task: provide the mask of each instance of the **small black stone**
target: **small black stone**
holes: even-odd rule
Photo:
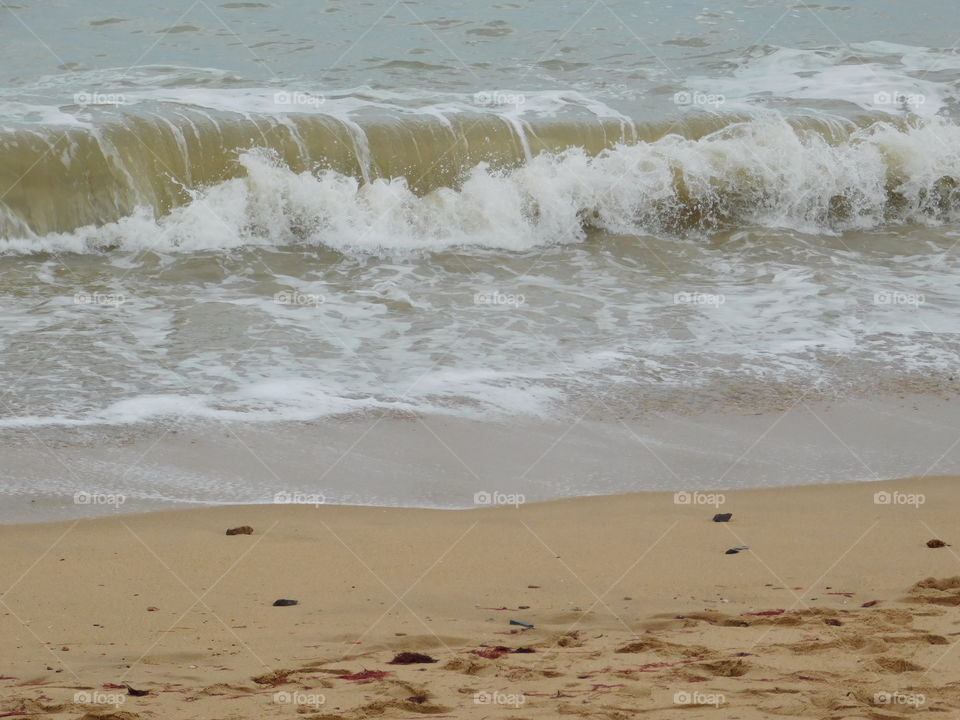
[[[293,606],[298,605],[298,601],[291,599],[279,599],[273,602],[273,607],[280,607]]]
[[[728,522],[732,517],[732,513],[718,513],[713,516],[713,522]]]

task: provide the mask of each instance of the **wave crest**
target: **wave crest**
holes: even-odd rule
[[[419,194],[405,177],[364,180],[338,170],[296,171],[276,152],[253,148],[240,154],[241,175],[189,193],[190,200],[155,219],[155,207],[143,206],[121,220],[98,227],[88,225],[73,232],[15,236],[2,241],[6,252],[133,250],[196,251],[251,245],[316,245],[344,252],[377,252],[383,250],[441,250],[465,245],[520,251],[541,245],[580,242],[591,228],[618,234],[644,234],[706,232],[741,226],[785,228],[814,233],[832,233],[891,224],[956,222],[960,205],[960,127],[942,119],[899,125],[883,121],[837,134],[770,118],[735,123],[693,140],[674,133],[654,141],[620,144],[594,155],[578,147],[538,154],[519,166],[498,168],[482,161],[464,173],[458,183]]]

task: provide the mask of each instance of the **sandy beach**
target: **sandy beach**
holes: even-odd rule
[[[912,480],[691,494],[649,493],[450,511],[291,505],[225,507],[0,527],[0,647],[0,717],[111,718],[345,718],[629,718],[891,718],[960,710],[960,633],[956,613],[960,592],[955,513],[960,487],[955,476]],[[226,529],[247,525],[253,534],[226,535]],[[733,514],[728,523],[711,521],[716,512]],[[296,606],[273,606],[277,599],[297,600]]]
[[[960,720],[960,56],[956,2],[667,2],[235,2],[0,2],[7,38],[0,55],[0,720],[397,720],[716,719],[894,720],[918,715]]]

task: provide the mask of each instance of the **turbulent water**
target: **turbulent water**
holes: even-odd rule
[[[939,388],[953,379],[960,347],[960,125],[960,54],[954,48],[952,3],[835,2],[830,7],[758,0],[702,3],[450,3],[145,2],[132,9],[99,0],[81,4],[18,3],[0,7],[0,196],[1,428],[125,425],[170,419],[305,420],[371,412],[440,413],[471,417],[624,415],[733,403],[752,409],[777,406],[803,392],[827,396]]]

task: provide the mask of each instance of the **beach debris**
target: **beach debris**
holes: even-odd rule
[[[291,670],[281,669],[262,675],[251,678],[254,682],[260,685],[278,686],[290,682],[289,677],[297,671]]]
[[[591,692],[596,692],[599,690],[611,689],[620,687],[624,687],[624,684],[592,684],[591,688]]]
[[[862,604],[860,607],[866,608],[871,607],[878,605],[882,601],[878,600],[871,600],[873,601],[868,601]]]
[[[364,670],[357,673],[336,676],[341,679],[359,682],[371,682],[382,679],[391,674],[387,671],[371,670]]]
[[[784,614],[787,611],[784,609],[775,609],[771,610],[752,612],[741,613],[746,616],[775,616]]]
[[[523,627],[529,629],[534,628],[534,625],[526,622],[512,619],[509,621],[509,625],[513,625]]]
[[[749,548],[748,546],[743,545],[732,548],[725,551],[725,554],[729,555],[738,553]]]
[[[140,697],[149,695],[151,691],[145,690],[139,690],[135,689],[128,684],[125,684],[124,686],[130,696]]]
[[[250,535],[254,532],[252,527],[247,525],[226,529],[226,535],[230,536],[235,535]]]
[[[712,518],[713,522],[729,522],[732,517],[732,513],[717,513]]]
[[[510,648],[500,645],[502,646],[485,647],[482,649],[469,651],[470,653],[486,659],[496,659],[510,652]]]
[[[159,608],[155,606],[148,606],[146,609],[147,612],[155,612],[159,611]]]
[[[948,546],[948,544],[941,540],[937,539],[932,539],[926,542],[926,546],[929,548],[939,548]]]
[[[527,588],[530,589],[540,589],[541,586],[537,585],[528,585]]]
[[[435,663],[437,660],[426,654],[414,652],[402,652],[395,655],[393,659],[387,664],[400,665],[427,663]]]
[[[531,647],[520,647],[513,650],[512,652],[518,654],[527,654],[534,653],[537,651]]]
[[[275,607],[282,607],[293,606],[298,605],[298,601],[291,599],[277,599],[271,604]]]

